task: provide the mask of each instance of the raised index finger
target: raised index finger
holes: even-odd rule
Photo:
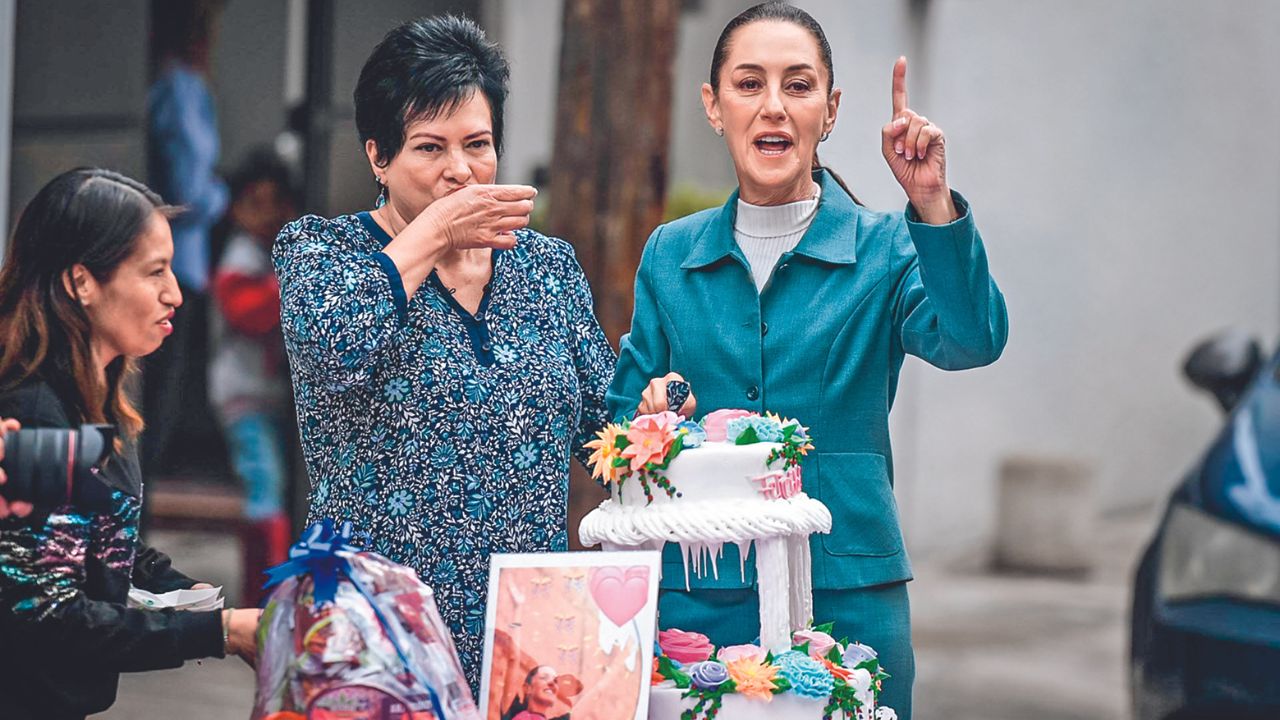
[[[892,93],[893,117],[895,118],[908,107],[906,82],[906,70],[907,62],[905,56],[900,56],[895,63],[893,70]]]

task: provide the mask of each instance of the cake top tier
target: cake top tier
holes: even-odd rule
[[[671,412],[644,415],[607,426],[586,446],[594,451],[589,460],[594,478],[613,488],[616,497],[628,483],[639,485],[647,501],[651,503],[656,495],[663,494],[670,498],[679,497],[680,491],[672,482],[667,471],[678,456],[718,445],[747,445],[770,444],[761,471],[768,469],[786,471],[799,465],[803,457],[812,447],[807,430],[797,421],[768,413],[764,415],[740,409],[724,409],[710,413],[697,423]]]

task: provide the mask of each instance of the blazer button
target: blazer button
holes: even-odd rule
[[[758,400],[759,396],[759,390],[758,386],[753,385],[746,390],[746,398],[750,401],[754,401]]]
[[[761,322],[761,332],[762,336],[767,334],[769,330],[768,326],[766,322]]]

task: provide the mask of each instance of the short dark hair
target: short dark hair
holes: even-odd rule
[[[442,15],[409,21],[391,30],[374,49],[361,70],[354,93],[357,130],[362,144],[371,139],[376,143],[378,165],[389,163],[402,150],[407,124],[419,120],[429,120],[452,111],[479,90],[490,105],[495,152],[502,154],[503,108],[508,91],[509,66],[499,47],[487,39],[482,29],[472,20],[452,15]]]

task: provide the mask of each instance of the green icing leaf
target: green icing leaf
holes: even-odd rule
[[[810,641],[806,641],[799,645],[793,645],[792,650],[799,652],[807,656],[810,654]]]
[[[760,442],[759,438],[754,427],[748,426],[737,438],[735,441],[735,445],[741,445],[754,444]]]
[[[818,626],[814,627],[814,631],[823,633],[829,635],[834,631],[835,622],[829,622]]]
[[[839,666],[843,661],[843,657],[839,647],[847,644],[847,642],[843,642],[838,645],[832,647],[824,658]]]
[[[691,683],[690,676],[675,667],[669,657],[659,657],[658,673],[663,677],[674,682],[678,688],[683,689],[689,688]]]
[[[628,439],[625,434],[620,434],[616,436],[614,443],[615,448],[620,450],[624,449],[630,445],[630,441]]]
[[[792,684],[785,677],[777,677],[774,681],[774,694],[778,694],[786,692],[792,689]]]

